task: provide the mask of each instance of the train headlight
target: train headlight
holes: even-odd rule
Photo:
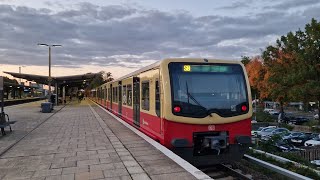
[[[173,108],[174,112],[179,113],[181,111],[181,107],[177,106],[176,106]]]
[[[243,112],[247,111],[247,106],[246,105],[242,105],[241,108],[241,109]]]

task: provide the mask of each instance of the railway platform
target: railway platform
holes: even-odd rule
[[[1,137],[0,138],[0,179],[37,179],[42,180],[61,179],[65,180],[104,179],[142,179],[206,179],[206,176],[201,176],[201,172],[198,172],[200,176],[196,177],[184,167],[175,160],[170,159],[169,157],[115,119],[101,108],[89,100],[85,100],[80,103],[75,101],[63,106],[59,106],[51,113],[40,113],[40,102],[35,102],[6,108],[6,113],[10,114],[10,118],[18,122],[12,126],[13,132]]]

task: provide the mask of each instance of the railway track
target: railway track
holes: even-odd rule
[[[251,175],[243,174],[241,170],[239,169],[233,169],[231,165],[219,164],[217,165],[205,167],[200,167],[199,169],[206,174],[212,178],[216,180],[252,180],[252,176]]]

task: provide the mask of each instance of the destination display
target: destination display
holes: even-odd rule
[[[224,65],[183,65],[183,72],[232,72],[232,67]]]

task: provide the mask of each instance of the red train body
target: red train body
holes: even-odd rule
[[[215,164],[240,160],[251,142],[251,119],[252,112],[250,87],[248,81],[243,65],[239,62],[215,60],[191,59],[166,59],[130,74],[121,78],[105,84],[92,91],[92,99],[111,112],[176,153],[188,161],[195,165],[204,165]]]

